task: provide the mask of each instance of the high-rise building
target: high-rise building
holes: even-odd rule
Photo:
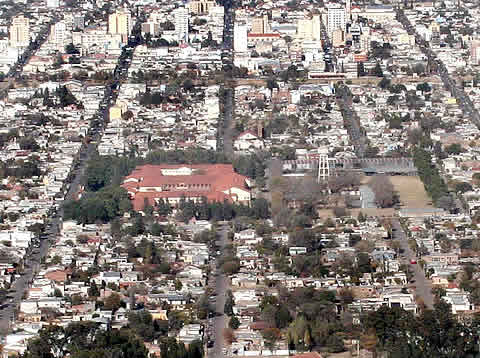
[[[269,21],[267,15],[265,15],[261,17],[256,17],[252,19],[251,28],[251,33],[258,34],[262,34],[271,32],[270,31]]]
[[[10,45],[17,48],[20,47],[27,47],[30,41],[30,31],[29,33],[30,28],[29,19],[21,15],[13,18],[12,23],[9,29],[9,33]]]
[[[145,22],[147,23],[142,23],[141,28],[142,35],[149,34],[154,37],[159,35],[160,33],[160,25],[156,23],[150,22]]]
[[[478,65],[480,61],[480,40],[472,40],[470,44],[470,48],[471,64],[476,65]]]
[[[256,17],[252,19],[251,32],[252,33],[256,33],[260,34],[264,33],[263,24],[263,17]]]
[[[312,38],[312,21],[309,19],[299,19],[297,23],[297,37],[303,39],[311,40]]]
[[[245,24],[235,24],[234,29],[234,39],[233,44],[235,53],[236,52],[246,52],[247,50],[248,43],[247,30],[247,25]]]
[[[174,22],[176,35],[179,42],[183,42],[188,43],[189,18],[189,11],[187,8],[181,7],[174,10]]]
[[[61,21],[51,26],[50,34],[49,37],[49,41],[53,43],[58,50],[62,51],[67,44],[71,42],[71,36],[67,36],[72,34],[68,31],[67,33],[67,28],[65,22]]]
[[[304,19],[298,20],[297,27],[297,37],[302,39],[309,40],[319,41],[321,38],[321,30],[320,15],[315,15],[310,19]]]
[[[209,30],[212,35],[212,40],[216,41],[219,43],[223,42],[224,28],[224,19],[225,11],[223,6],[214,6],[209,9],[209,14],[208,18]]]
[[[189,6],[190,12],[194,14],[205,14],[209,12],[212,7],[216,6],[216,2],[211,0],[197,0],[189,2]]]
[[[120,9],[114,13],[109,15],[108,24],[108,33],[114,35],[122,35],[122,42],[127,42],[130,34],[132,30],[132,21],[130,12],[124,9]]]
[[[346,12],[347,22],[351,21],[351,0],[346,0],[346,4],[345,7]]]
[[[327,15],[327,30],[330,37],[333,32],[333,31],[337,29],[341,29],[343,31],[347,30],[346,29],[346,12],[344,7],[338,6],[334,6],[336,7],[332,7],[328,8]]]
[[[318,41],[322,40],[321,39],[321,22],[320,15],[313,15],[312,20],[312,36],[313,40]]]
[[[334,47],[338,47],[344,45],[344,35],[343,31],[339,28],[338,28],[332,32],[332,44]]]

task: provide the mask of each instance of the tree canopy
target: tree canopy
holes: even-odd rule
[[[29,341],[26,352],[21,358],[51,358],[67,356],[75,358],[100,357],[115,357],[144,358],[148,358],[148,351],[145,346],[131,331],[126,329],[114,330],[106,330],[100,329],[98,324],[94,322],[80,322],[76,323],[72,323],[65,328],[57,326],[47,326],[41,329],[38,337]]]

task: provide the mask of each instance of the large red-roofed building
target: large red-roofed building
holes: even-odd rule
[[[181,164],[179,165],[145,165],[137,167],[130,175],[126,177],[122,185],[128,192],[135,210],[140,211],[144,208],[146,198],[151,206],[161,199],[173,206],[179,203],[182,198],[196,202],[200,201],[204,196],[209,201],[216,201],[221,202],[225,201],[249,204],[251,197],[249,188],[250,183],[248,178],[235,172],[231,164],[207,164],[193,165]]]

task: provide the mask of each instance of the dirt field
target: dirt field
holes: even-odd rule
[[[423,208],[432,207],[431,200],[425,191],[424,186],[419,177],[409,176],[391,176],[390,179],[395,188],[399,195],[401,203],[402,203],[404,208]]]
[[[348,209],[348,211],[352,217],[357,217],[360,211],[361,212],[369,216],[387,217],[391,217],[394,216],[395,209],[391,208],[379,209],[381,208],[376,208],[362,209],[356,208],[354,209]],[[320,218],[334,217],[333,211],[329,209],[320,209],[322,210],[318,210],[318,214]]]
[[[431,200],[428,196],[424,188],[423,184],[418,177],[410,176],[391,176],[390,178],[393,185],[399,196],[403,208],[432,208]],[[378,208],[372,208],[368,209],[362,208],[364,209],[350,209],[348,210],[353,217],[356,217],[360,211],[370,216],[390,217],[395,215],[395,208],[389,208],[382,209]],[[331,209],[322,209],[317,211],[320,217],[335,217]],[[363,177],[361,181],[363,184],[367,184],[371,177]]]

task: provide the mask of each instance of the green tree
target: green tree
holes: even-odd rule
[[[269,204],[267,200],[263,198],[259,198],[255,199],[252,205],[253,211],[256,218],[261,219],[265,219],[269,218],[270,215]]]
[[[377,76],[378,77],[383,77],[383,71],[379,62],[377,62],[375,68],[373,70],[373,75]]]
[[[391,84],[391,81],[388,79],[384,77],[383,77],[381,81],[379,82],[378,86],[383,89],[384,89],[388,88]],[[382,77],[381,75],[380,77]]]
[[[460,182],[455,184],[455,191],[457,192],[464,193],[473,190],[473,188],[471,184],[466,182]]]
[[[234,315],[233,310],[234,305],[235,305],[232,291],[230,290],[228,290],[226,294],[226,300],[224,306],[224,313],[228,316],[232,316]]]
[[[449,154],[457,155],[465,151],[461,145],[457,143],[452,143],[454,144],[449,145],[446,147],[445,148],[445,152]]]
[[[422,93],[426,92],[430,92],[431,90],[431,86],[427,83],[426,82],[418,84],[416,88],[417,90],[422,92]]]
[[[57,255],[56,255],[50,260],[52,261],[50,261],[52,265],[57,265],[61,263],[62,261],[61,257]]]
[[[282,329],[288,326],[292,320],[292,318],[290,312],[286,306],[284,305],[279,305],[278,309],[275,314],[275,319],[276,327]]]
[[[240,327],[240,323],[239,319],[235,316],[232,316],[230,319],[229,323],[229,327],[235,330],[239,328]]]
[[[140,337],[147,342],[151,342],[155,337],[155,333],[152,315],[146,311],[141,311],[137,313],[135,312],[130,312],[128,315],[128,323],[130,328]]]
[[[334,353],[339,353],[345,351],[344,342],[343,344],[343,339],[336,334],[334,334],[329,337],[328,337],[326,342],[326,346],[329,352]]]
[[[281,336],[281,331],[277,328],[267,328],[261,331],[264,340],[264,344],[270,351],[275,352],[277,343]]]

